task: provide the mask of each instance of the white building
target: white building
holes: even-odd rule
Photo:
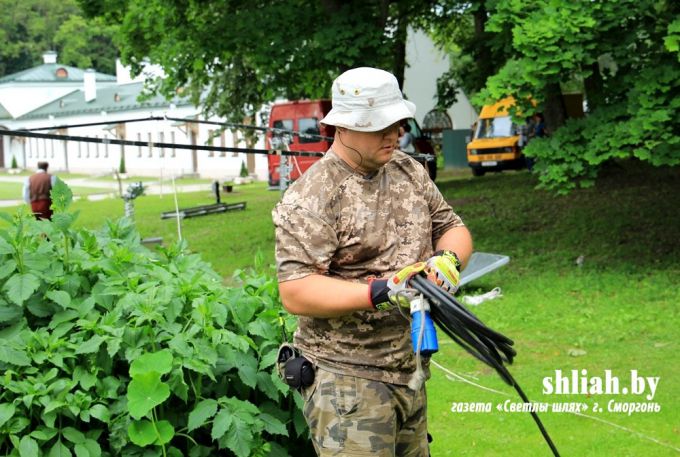
[[[404,85],[403,89],[405,96],[417,105],[416,120],[423,127],[423,120],[426,114],[435,108],[436,102],[436,87],[437,79],[443,75],[449,68],[449,58],[444,51],[436,47],[430,38],[422,31],[409,28],[407,36],[406,53],[406,59],[407,65],[404,76]],[[477,118],[477,113],[466,96],[462,91],[458,91],[457,102],[446,111],[451,121],[452,129],[458,130],[470,128]]]
[[[182,123],[163,120],[121,124],[122,120],[165,116],[197,119],[201,109],[178,97],[170,102],[158,96],[141,102],[137,100],[143,89],[142,77],[131,79],[128,70],[118,63],[116,76],[60,65],[54,52],[44,54],[44,64],[27,70],[0,78],[0,129],[10,130],[104,122],[104,125],[42,131],[66,135],[144,141],[146,146],[126,146],[45,139],[0,136],[0,167],[10,167],[13,157],[21,168],[35,168],[38,161],[48,160],[51,170],[89,173],[107,173],[118,168],[123,154],[128,174],[146,176],[198,174],[203,177],[229,179],[238,176],[243,161],[251,174],[263,181],[267,178],[267,157],[263,155],[223,152],[195,151],[184,149],[166,150],[154,147],[153,143],[173,143],[247,148],[240,132],[226,131],[211,140],[218,126]],[[404,81],[404,94],[417,105],[416,118],[422,127],[424,116],[435,108],[436,81],[449,67],[448,55],[436,48],[425,32],[409,29],[406,51],[407,66]],[[468,129],[478,116],[465,94],[459,93],[458,102],[447,111],[453,129]],[[261,136],[255,148],[264,149],[264,142]],[[210,121],[222,121],[211,117]],[[158,74],[157,68],[150,71]]]
[[[20,167],[35,168],[38,161],[49,161],[51,170],[88,173],[107,173],[118,169],[124,154],[127,173],[142,176],[196,175],[219,179],[229,179],[239,175],[243,162],[251,174],[263,181],[267,176],[267,156],[239,153],[203,151],[174,148],[167,149],[155,147],[153,143],[171,143],[246,148],[242,133],[229,131],[216,135],[220,126],[164,120],[120,123],[124,120],[166,116],[184,119],[197,119],[201,110],[180,97],[167,101],[159,96],[140,102],[138,98],[144,89],[140,78],[133,80],[123,66],[117,65],[117,76],[99,74],[91,70],[84,71],[51,63],[0,78],[0,129],[29,129],[43,127],[56,127],[42,132],[110,139],[114,138],[145,142],[146,146],[129,146],[34,138],[0,136],[0,166],[10,167],[13,156]],[[30,93],[32,110],[18,109],[17,97]],[[62,128],[58,126],[104,122],[97,126]],[[20,86],[19,78],[35,80],[30,85]],[[264,143],[261,138],[255,147],[263,148]],[[42,97],[42,103],[37,107],[34,100]],[[221,122],[217,117],[208,120]],[[63,77],[65,71],[69,76]]]

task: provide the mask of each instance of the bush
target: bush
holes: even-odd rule
[[[125,174],[127,173],[126,169],[126,165],[125,158],[124,154],[121,154],[121,158],[120,159],[118,172],[121,174]]]
[[[11,163],[11,167],[12,169],[16,169],[18,168],[18,164],[16,158],[16,156],[13,156],[12,159]]]
[[[249,174],[248,170],[244,161],[242,161],[240,172],[240,177],[248,177],[249,175]]]
[[[70,190],[59,180],[52,192],[54,221],[37,221],[29,215],[8,216],[0,213],[9,226],[0,230],[0,372],[0,454],[5,455],[38,456],[45,455],[206,456],[210,455],[281,456],[310,453],[304,421],[300,412],[300,399],[272,372],[284,325],[288,333],[295,328],[295,318],[282,312],[275,280],[264,272],[238,272],[242,287],[226,288],[211,267],[180,244],[152,252],[141,246],[139,235],[125,218],[109,223],[99,232],[72,228],[76,215],[66,211],[71,201]]]

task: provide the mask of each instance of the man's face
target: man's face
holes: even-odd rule
[[[340,133],[343,144],[354,149],[361,153],[362,159],[361,163],[356,164],[367,171],[372,171],[378,169],[390,160],[397,144],[399,133],[399,124],[398,122],[378,132],[361,132],[345,129]]]

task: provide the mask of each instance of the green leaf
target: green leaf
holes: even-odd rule
[[[213,426],[211,432],[211,436],[213,440],[217,440],[228,431],[232,423],[233,417],[229,410],[225,409],[221,409],[215,418],[213,422]]]
[[[133,421],[128,427],[128,436],[133,443],[139,446],[144,447],[154,443],[158,437],[151,421],[145,419],[143,420]]]
[[[8,243],[4,238],[0,237],[0,255],[4,255],[13,254],[15,251],[11,244]]]
[[[10,419],[12,418],[15,412],[15,406],[10,403],[4,403],[0,405],[0,428],[4,424]]]
[[[248,457],[251,453],[253,442],[253,437],[252,430],[250,425],[235,417],[230,433],[224,436],[225,439],[221,440],[220,443],[225,445],[239,457]]]
[[[259,368],[261,371],[275,364],[277,359],[278,353],[278,348],[274,348],[262,357],[260,361]]]
[[[100,446],[96,440],[88,438],[85,442],[84,445],[88,451],[90,456],[91,457],[100,457],[102,453],[101,450]]]
[[[258,417],[264,424],[264,428],[268,433],[273,434],[280,434],[278,435],[288,436],[286,426],[283,422],[276,418],[270,415],[265,413],[261,413]]]
[[[0,323],[5,323],[14,322],[23,315],[23,309],[15,305],[11,305],[4,303],[0,302]]]
[[[84,434],[72,427],[65,427],[62,431],[63,436],[69,441],[75,444],[80,444],[84,443],[86,438]]]
[[[59,439],[52,447],[48,453],[48,457],[73,457],[70,451]]]
[[[0,279],[3,279],[15,272],[17,266],[16,262],[12,259],[8,259],[4,261],[3,262],[1,266],[0,264]]]
[[[169,386],[160,380],[160,374],[155,372],[140,374],[134,377],[128,386],[127,396],[128,402],[128,410],[131,416],[136,419],[140,419],[150,412],[152,408],[164,402],[170,395],[170,391]]]
[[[93,335],[90,339],[78,345],[75,352],[76,354],[80,354],[93,353],[98,351],[99,347],[103,341],[102,337],[98,335]]]
[[[71,303],[71,299],[70,295],[66,292],[61,290],[50,290],[45,294],[47,298],[53,301],[65,309],[69,307]]]
[[[52,439],[56,435],[58,431],[57,429],[41,426],[38,429],[34,430],[30,433],[30,436],[40,441],[48,441]]]
[[[172,392],[186,403],[188,399],[188,386],[184,380],[183,373],[183,369],[179,369],[172,372],[169,377],[168,382]]]
[[[49,325],[47,326],[50,328],[56,328],[59,324],[73,320],[79,317],[78,313],[74,310],[65,310],[57,313],[53,315]]]
[[[20,457],[38,457],[39,454],[39,450],[37,442],[27,435],[26,435],[21,438],[19,448],[19,453]]]
[[[88,390],[96,384],[97,379],[96,375],[87,371],[79,365],[74,371],[73,377],[74,381],[79,382],[82,388],[86,391]]]
[[[74,446],[74,452],[76,456],[77,457],[90,457],[90,453],[86,446],[83,444],[77,444],[75,445]]]
[[[101,421],[105,423],[109,423],[111,415],[109,409],[105,405],[101,404],[94,404],[89,410],[90,415]]]
[[[17,305],[21,306],[38,288],[41,285],[39,280],[35,275],[28,273],[23,274],[15,274],[6,282],[3,288],[6,292],[9,299]]]
[[[257,378],[257,388],[263,392],[271,399],[278,402],[279,396],[279,390],[275,385],[273,381],[272,377],[270,373],[265,371],[259,371],[256,376]]]
[[[249,354],[240,354],[238,358],[239,359],[239,363],[237,367],[242,382],[251,388],[255,388],[257,383],[257,379],[256,375],[257,371],[257,361],[254,357]]]
[[[163,445],[169,443],[175,435],[175,431],[174,428],[170,422],[166,420],[161,420],[156,423],[156,427],[158,431],[159,438],[155,442],[156,445]]]
[[[65,182],[59,178],[56,178],[56,181],[50,192],[50,196],[52,200],[52,208],[55,213],[63,213],[69,207],[72,202],[73,198],[73,194],[71,190]]]
[[[190,432],[202,426],[210,418],[214,416],[217,410],[217,401],[213,399],[207,399],[198,403],[194,409],[189,415],[188,422],[188,431]]]
[[[221,341],[230,345],[242,352],[246,352],[249,347],[248,341],[242,336],[228,330],[223,330],[220,335],[221,337]]]
[[[153,353],[145,354],[133,361],[130,367],[130,374],[133,378],[138,375],[153,372],[164,374],[170,372],[172,369],[173,356],[170,350],[166,349]]]
[[[6,344],[2,344],[0,347],[0,362],[4,362],[10,364],[18,366],[28,366],[32,363],[29,358],[24,351],[11,347]]]

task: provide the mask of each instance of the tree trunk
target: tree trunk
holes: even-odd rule
[[[603,81],[599,67],[599,63],[596,61],[592,63],[590,67],[591,73],[584,81],[588,111],[591,112],[602,102],[603,86]]]
[[[543,112],[548,133],[554,132],[565,123],[566,117],[566,107],[563,100],[560,85],[558,82],[554,82],[547,85],[545,89],[545,107]]]
[[[408,17],[404,14],[400,14],[398,21],[394,45],[394,63],[393,72],[398,81],[400,89],[403,89],[405,68],[406,66],[406,46],[408,27]]]
[[[474,36],[475,50],[474,55],[476,64],[480,70],[481,76],[480,81],[483,81],[480,88],[485,84],[487,79],[495,73],[495,67],[493,55],[489,42],[489,37],[485,29],[486,23],[488,20],[488,14],[485,5],[485,1],[482,0],[473,14],[474,22]]]

